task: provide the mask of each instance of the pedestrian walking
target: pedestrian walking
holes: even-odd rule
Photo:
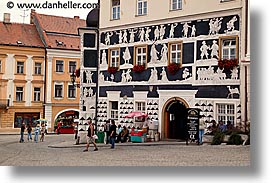
[[[111,149],[114,149],[115,147],[116,134],[116,130],[117,126],[115,125],[115,121],[113,120],[111,120],[110,133],[110,137]]]
[[[205,127],[206,123],[205,125],[205,122],[202,117],[199,119],[199,137],[198,144],[201,145],[203,144],[203,138]]]
[[[110,120],[107,120],[105,125],[104,126],[104,143],[107,144],[110,142]]]
[[[45,133],[46,129],[45,130],[45,126],[42,122],[41,129],[41,134],[40,141],[42,141],[43,142],[45,137]]]
[[[78,125],[76,124],[74,124],[74,132],[75,136],[74,137],[76,141],[78,134]]]
[[[37,123],[34,129],[34,133],[35,135],[34,140],[37,144],[39,135],[40,129],[40,128],[38,124]]]
[[[94,127],[91,121],[89,119],[88,123],[89,127],[88,129],[87,138],[86,136],[87,140],[86,149],[83,150],[83,152],[87,152],[89,149],[90,144],[91,142],[94,146],[94,151],[98,151],[98,149],[96,145],[96,141],[95,143],[96,138],[94,132]]]
[[[28,142],[30,140],[32,140],[32,128],[30,124],[29,124],[27,128],[28,137],[27,138]]]
[[[24,141],[24,132],[26,127],[25,126],[24,121],[21,126],[20,135],[20,141],[18,142],[23,143]]]

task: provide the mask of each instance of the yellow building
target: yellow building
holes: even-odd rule
[[[71,125],[74,119],[79,117],[79,89],[71,84],[70,75],[80,66],[80,38],[78,34],[78,28],[86,25],[86,22],[78,17],[71,18],[40,14],[32,10],[31,15],[31,23],[35,25],[44,44],[46,49],[46,73],[45,84],[46,82],[45,91],[45,117],[49,122],[49,131],[54,131],[54,126],[56,126],[58,119],[62,119],[63,124],[67,127]]]
[[[10,21],[9,14],[4,14],[4,22],[0,22],[0,132],[18,132],[22,123],[33,125],[35,120],[44,117],[43,111],[44,95],[44,88],[45,52],[44,46],[34,25],[27,24],[11,23]]]

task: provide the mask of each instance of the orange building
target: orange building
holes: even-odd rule
[[[53,131],[59,119],[61,119],[66,128],[71,125],[75,118],[78,118],[79,114],[79,94],[80,90],[71,83],[70,76],[80,65],[80,37],[78,34],[78,28],[86,26],[86,22],[78,17],[71,18],[40,14],[32,10],[31,15],[31,24],[35,25],[43,42],[46,49],[46,67],[45,72],[46,76],[45,81],[45,117],[49,122],[49,131]]]
[[[22,123],[34,125],[32,124],[35,120],[43,117],[44,90],[45,52],[44,46],[34,25],[27,24],[11,23],[9,14],[4,14],[4,21],[0,23],[0,132],[18,132]]]

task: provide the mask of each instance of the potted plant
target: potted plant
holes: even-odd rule
[[[116,73],[118,71],[118,67],[109,67],[108,70],[109,73],[112,74]]]
[[[228,70],[232,70],[236,67],[237,67],[239,63],[238,64],[238,59],[234,58],[236,59],[220,59],[218,62],[218,67],[221,69]]]
[[[168,65],[168,70],[171,74],[175,74],[180,68],[180,64],[179,63],[175,63],[173,62]]]
[[[135,72],[140,73],[144,71],[145,69],[145,65],[134,65],[133,70]]]

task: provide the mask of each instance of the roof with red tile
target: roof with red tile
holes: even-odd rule
[[[34,23],[38,26],[38,30],[41,30],[40,33],[42,36],[45,43],[48,48],[65,49],[81,50],[80,49],[80,37],[78,34],[78,28],[87,26],[86,25],[86,20],[81,19],[77,18],[72,18],[57,16],[50,15],[40,14],[34,11],[32,11],[32,16],[34,19]]]
[[[43,43],[42,42],[36,29],[35,25],[30,24],[10,23],[5,23],[0,21],[0,45],[14,45],[19,46],[38,47],[44,47]]]

